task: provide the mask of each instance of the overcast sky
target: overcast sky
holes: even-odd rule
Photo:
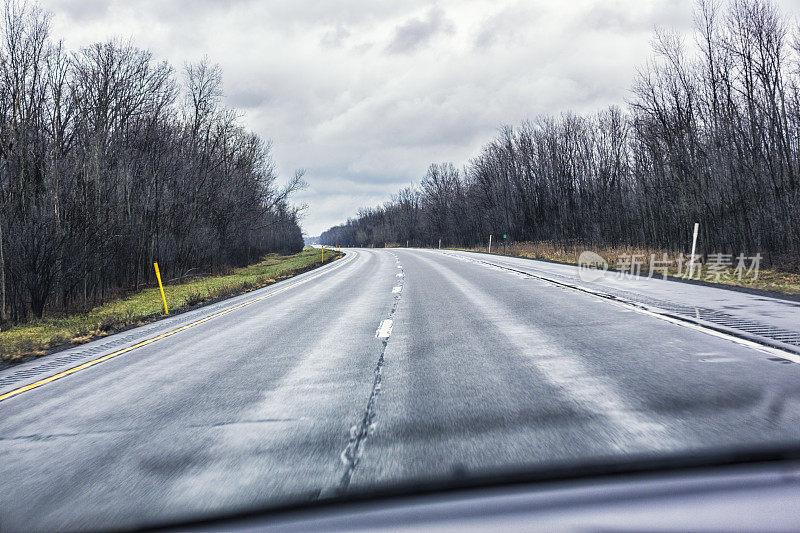
[[[635,69],[647,59],[653,27],[660,24],[685,33],[691,28],[693,2],[669,0],[467,1],[362,1],[132,0],[109,2],[101,0],[41,0],[42,6],[53,13],[53,34],[72,49],[114,37],[128,38],[179,68],[206,55],[223,68],[226,102],[244,113],[244,124],[272,142],[279,171],[286,178],[297,168],[306,168],[309,188],[295,199],[309,204],[302,224],[306,234],[315,235],[355,214],[358,208],[381,203],[400,187],[419,181],[431,161],[451,161],[461,167],[504,124],[515,124],[538,115],[564,111],[591,112],[612,104],[624,104]],[[797,12],[798,0],[780,0],[784,11]]]

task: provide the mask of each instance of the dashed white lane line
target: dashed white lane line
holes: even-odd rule
[[[396,276],[397,278],[401,278],[403,277],[403,273],[401,272],[399,273],[397,273]]]
[[[363,415],[358,423],[351,428],[348,444],[340,456],[345,466],[345,470],[340,481],[339,490],[345,489],[349,486],[353,473],[359,462],[364,444],[374,429],[375,403],[381,388],[385,353],[392,330],[394,321],[390,318],[386,318],[380,324],[374,336],[381,340],[381,351],[376,365],[372,390]],[[397,295],[392,298],[393,304],[387,316],[393,317],[401,298],[401,292],[404,278],[402,266],[398,264],[400,271],[396,276],[401,279],[398,285],[393,287],[392,293]]]
[[[376,332],[376,338],[383,339],[388,339],[391,335],[393,323],[392,319],[387,319],[382,321],[379,327]]]

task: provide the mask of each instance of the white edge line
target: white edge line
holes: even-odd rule
[[[607,298],[594,292],[553,280],[537,274],[524,273],[527,275],[543,281],[581,293],[600,298],[605,302],[618,305],[627,309],[713,336],[731,341],[737,344],[800,364],[800,356],[787,351],[765,345],[697,324],[667,316],[618,300]],[[503,269],[509,272],[516,272],[512,269],[481,260],[474,260],[477,262]],[[454,254],[446,254],[452,257],[461,258],[461,256]]]
[[[733,342],[762,352],[789,360],[796,363],[800,363],[800,356],[791,353],[780,349],[767,346],[745,339],[696,324],[657,313],[620,301],[608,299],[602,299],[607,302],[618,305],[637,312],[643,314],[714,336],[719,338],[726,339]]]

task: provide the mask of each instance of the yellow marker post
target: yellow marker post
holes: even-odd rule
[[[321,245],[322,254],[321,255],[322,260],[322,264],[324,264],[324,245]]]
[[[168,310],[166,301],[159,269],[157,262],[154,262],[155,271],[159,285],[160,292],[161,294],[165,312],[165,314],[168,314]]]
[[[347,264],[353,257],[348,260],[335,265],[331,269],[290,284],[259,297],[241,303],[172,330],[153,337],[148,338],[136,344],[121,349],[93,360],[88,361],[77,366],[69,368],[33,383],[19,387],[8,392],[0,394],[0,402],[22,393],[45,385],[61,378],[111,359],[175,334],[186,330],[190,328],[249,305],[273,297],[278,294],[327,274]]]

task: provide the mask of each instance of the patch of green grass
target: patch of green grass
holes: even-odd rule
[[[0,333],[0,360],[11,361],[44,355],[52,348],[65,344],[79,344],[114,333],[122,329],[147,323],[163,317],[163,306],[158,287],[145,289],[131,296],[109,302],[94,308],[88,312],[62,317],[47,317],[18,325]],[[321,251],[307,246],[301,253],[288,256],[269,255],[258,263],[235,270],[229,275],[203,277],[184,283],[164,286],[166,301],[171,314],[211,301],[260,288],[300,273],[320,264]],[[341,253],[325,250],[325,263],[341,257]]]

